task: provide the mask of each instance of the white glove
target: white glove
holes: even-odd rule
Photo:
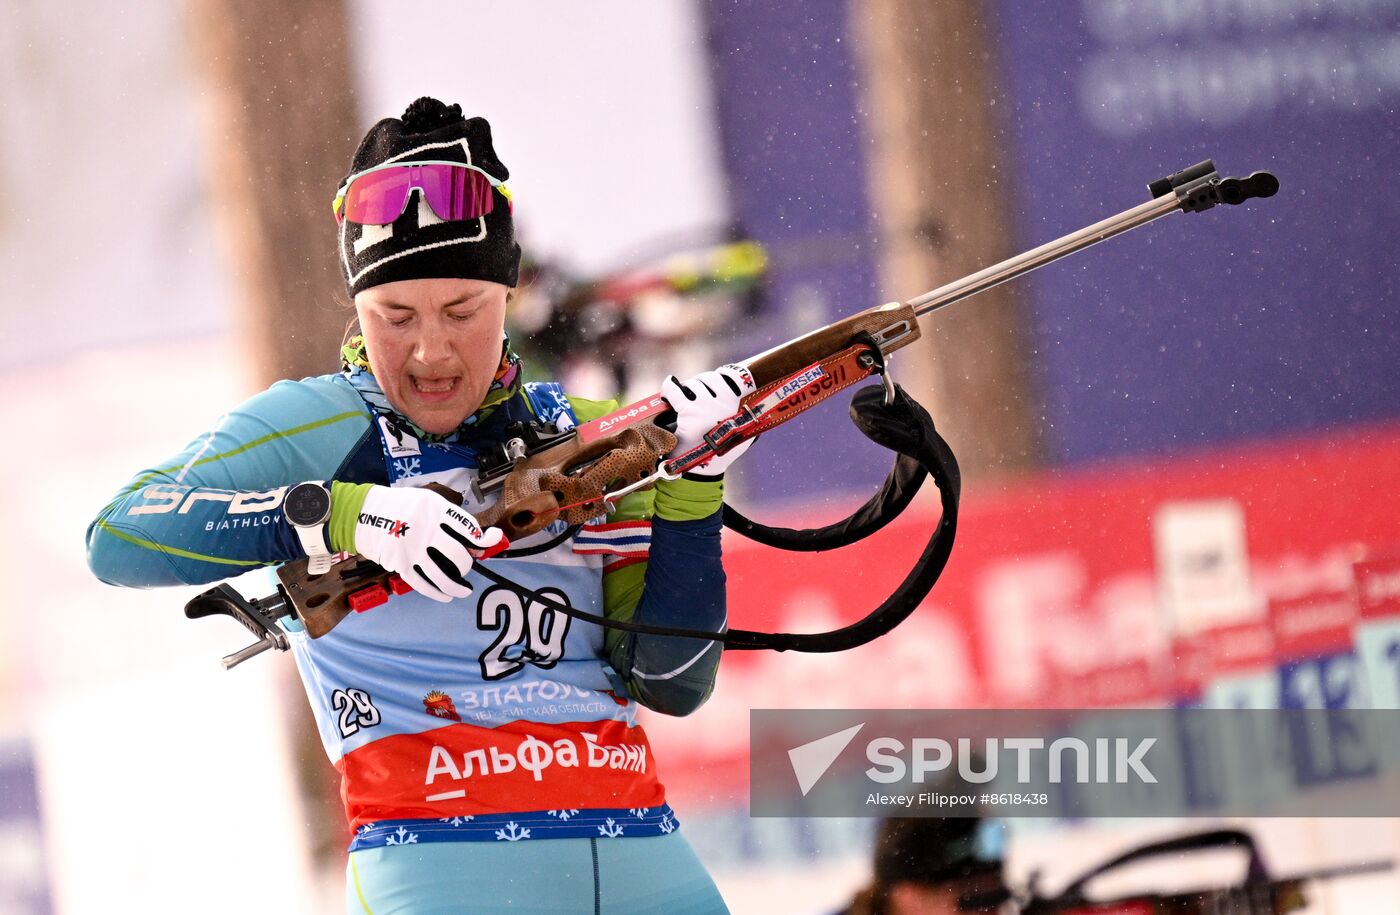
[[[668,457],[676,457],[699,445],[705,436],[716,424],[738,412],[740,399],[756,389],[751,372],[742,366],[730,364],[711,371],[704,372],[682,383],[674,375],[667,377],[660,392],[677,414],[676,435],[679,443]],[[688,472],[705,477],[719,476],[752,444],[751,440],[742,443],[726,454],[716,457]]]
[[[465,581],[474,561],[473,551],[479,553],[499,544],[504,533],[497,527],[484,531],[472,516],[434,492],[422,488],[373,486],[366,496],[355,529],[355,550],[386,569],[397,573],[416,591],[436,601],[444,602],[469,596],[473,589]]]

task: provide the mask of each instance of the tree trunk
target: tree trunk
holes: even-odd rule
[[[337,371],[340,339],[351,314],[341,273],[331,202],[363,131],[353,98],[346,10],[344,0],[306,0],[290,3],[220,0],[190,0],[188,7],[192,51],[203,89],[204,142],[215,225],[235,280],[239,319],[254,380],[259,388],[283,379]],[[294,761],[306,801],[313,852],[323,865],[342,856],[344,821],[337,799],[338,781],[323,759],[314,718],[305,702],[289,700],[286,713],[295,749]]]
[[[349,316],[344,307],[347,298],[340,274],[331,202],[362,131],[353,98],[346,11],[344,0],[306,0],[296,3],[219,0],[189,0],[191,46],[203,83],[204,142],[216,227],[235,277],[240,320],[257,380],[262,383],[336,370],[339,342]]]
[[[986,34],[977,0],[862,0],[849,6],[853,32],[857,37],[873,151],[870,177],[882,247],[881,280],[891,297],[905,300],[1013,255],[1008,215],[1013,204],[1002,128],[997,119],[995,79]],[[1012,283],[948,307],[921,320],[923,338],[894,357],[895,376],[928,406],[944,435],[956,449],[965,474],[973,478],[1029,470],[1040,462],[1034,422],[1040,411],[1028,385],[1026,326]]]

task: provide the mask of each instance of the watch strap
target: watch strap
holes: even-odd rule
[[[321,524],[310,527],[293,527],[309,560],[307,572],[314,575],[323,574],[330,569],[333,564],[333,555],[326,546],[324,533],[325,525]]]

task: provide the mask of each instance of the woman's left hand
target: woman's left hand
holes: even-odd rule
[[[711,371],[704,372],[684,382],[679,381],[674,375],[668,376],[660,391],[677,415],[676,435],[679,443],[669,456],[680,455],[700,444],[705,434],[717,424],[737,412],[741,398],[755,390],[752,374],[743,366],[730,364]],[[719,477],[753,442],[746,441],[727,452],[688,472],[700,477]]]

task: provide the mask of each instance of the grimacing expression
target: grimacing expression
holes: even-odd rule
[[[452,431],[483,403],[500,362],[509,287],[495,282],[449,278],[402,280],[372,287],[356,294],[354,301],[367,350],[370,367],[391,405],[426,432],[441,435]]]

